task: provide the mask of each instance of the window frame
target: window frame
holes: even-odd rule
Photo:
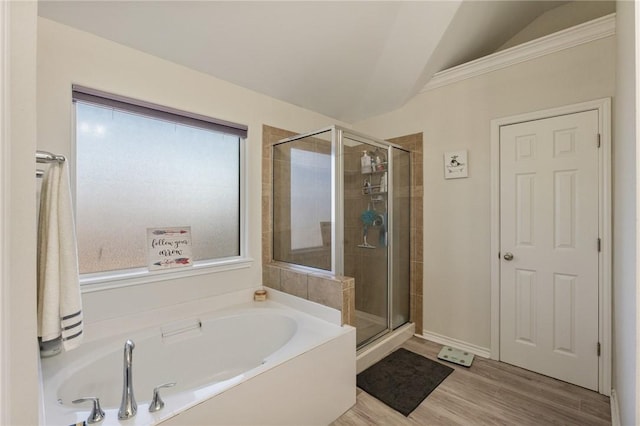
[[[204,120],[212,125],[194,126],[239,136],[239,255],[220,258],[194,261],[192,267],[182,268],[154,270],[144,267],[80,274],[79,279],[82,293],[86,293],[103,290],[138,285],[247,268],[252,266],[253,260],[248,254],[247,222],[248,218],[247,209],[248,203],[247,196],[248,192],[246,175],[247,167],[246,143],[248,132],[248,126],[233,123],[122,96],[108,93],[80,86],[72,85],[72,124],[71,128],[72,150],[72,158],[70,164],[70,175],[73,205],[73,209],[77,216],[77,182],[76,165],[78,148],[76,131],[77,127],[76,108],[76,101],[107,107],[113,107],[146,117],[157,118],[167,121],[171,115],[186,117],[187,121],[178,122],[182,124],[191,125],[193,120]],[[86,99],[76,99],[75,94],[79,93],[89,93],[108,100],[111,99],[118,103],[130,104],[141,108],[133,109],[119,108],[107,102],[92,102]],[[145,114],[145,110],[156,110],[169,114],[163,115]],[[234,130],[227,132],[223,130],[228,125]]]

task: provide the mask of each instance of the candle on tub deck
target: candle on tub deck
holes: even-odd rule
[[[267,291],[263,289],[259,290],[256,290],[254,293],[254,301],[265,301],[267,297]]]

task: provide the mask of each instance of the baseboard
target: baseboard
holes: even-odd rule
[[[611,418],[612,426],[621,426],[619,408],[617,394],[614,388],[611,391],[610,398]]]
[[[416,336],[421,338],[435,342],[440,344],[454,347],[474,354],[475,355],[485,358],[490,358],[490,349],[482,347],[466,342],[424,330],[423,331],[422,335],[416,333]]]

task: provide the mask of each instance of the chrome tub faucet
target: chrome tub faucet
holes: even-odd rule
[[[123,381],[123,388],[121,405],[118,412],[118,419],[123,420],[128,419],[136,415],[137,411],[137,404],[134,395],[132,379],[132,353],[135,346],[134,342],[130,340],[126,340],[124,347],[124,358]]]

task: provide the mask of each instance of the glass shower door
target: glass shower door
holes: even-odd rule
[[[332,231],[332,132],[329,130],[275,145],[273,151],[273,256],[274,260],[316,268],[330,271],[332,266],[331,237]]]
[[[344,199],[343,203],[344,217],[344,275],[355,278],[357,347],[361,346],[389,330],[388,251],[388,171],[388,148],[356,140],[343,134],[343,169]]]

